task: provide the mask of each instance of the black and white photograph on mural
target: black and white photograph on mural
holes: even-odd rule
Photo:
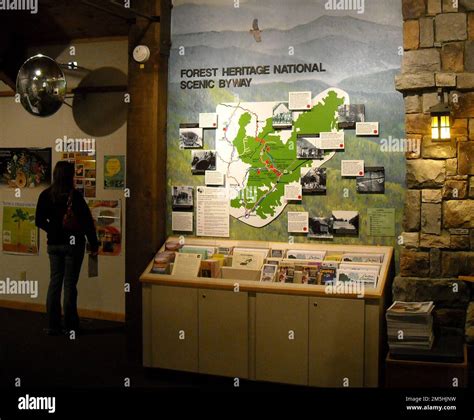
[[[334,237],[334,233],[333,229],[334,219],[331,217],[309,217],[309,231],[308,238],[313,239],[331,239]]]
[[[356,129],[356,122],[365,122],[365,105],[361,104],[356,104],[352,105],[343,105],[338,108],[338,125],[339,129]]]
[[[197,125],[193,126],[189,126],[181,125],[179,129],[179,147],[182,149],[203,148],[203,128],[198,127]]]
[[[348,235],[359,236],[359,211],[333,211],[331,216],[333,220],[333,230],[334,234],[341,235]]]
[[[172,186],[172,206],[173,210],[188,209],[192,209],[194,205],[193,197],[194,187],[190,186]]]
[[[198,150],[200,151],[192,150],[192,162],[191,160],[192,173],[195,175],[204,175],[206,171],[216,171],[216,150]]]
[[[319,137],[318,135],[297,135],[297,159],[319,160],[324,158],[325,151],[318,147]]]
[[[357,188],[357,192],[363,194],[385,194],[385,167],[365,167],[365,172],[364,176],[360,177],[356,177]]]
[[[314,168],[301,168],[301,182],[303,194],[325,194],[327,190],[327,168]]]
[[[293,112],[289,108],[287,102],[279,102],[273,109],[273,118],[272,122],[273,128],[280,129],[291,128],[293,123]]]

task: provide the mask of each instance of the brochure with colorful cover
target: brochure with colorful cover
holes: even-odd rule
[[[336,282],[337,276],[337,268],[325,265],[323,265],[320,270],[320,284],[325,285],[332,285]]]
[[[294,275],[295,273],[294,264],[290,263],[281,262],[278,268],[276,282],[283,283],[293,283],[294,281]]]

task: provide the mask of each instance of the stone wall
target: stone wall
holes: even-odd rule
[[[420,297],[435,301],[440,324],[460,328],[463,322],[461,316],[470,299],[470,287],[452,287],[459,275],[474,275],[474,0],[402,0],[404,23],[404,50],[402,72],[396,78],[396,88],[404,94],[405,102],[407,138],[417,147],[407,153],[407,191],[404,215],[404,244],[400,258],[400,276],[394,284],[394,299],[414,300]],[[454,112],[451,141],[432,141],[429,108],[438,102],[437,88],[442,88],[449,92],[449,100]],[[453,294],[453,300],[446,300],[447,294]]]

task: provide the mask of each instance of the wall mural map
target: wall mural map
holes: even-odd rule
[[[253,227],[263,227],[279,216],[287,205],[284,195],[286,184],[300,185],[301,180],[301,168],[319,168],[335,156],[336,152],[332,151],[326,152],[324,159],[312,160],[297,159],[297,135],[332,131],[337,129],[337,110],[339,106],[348,103],[348,94],[338,89],[330,89],[314,97],[312,110],[295,113],[292,130],[277,130],[273,128],[273,110],[279,102],[255,102],[217,105],[217,113],[222,124],[216,134],[217,170],[225,174],[230,188],[230,214],[237,219]]]
[[[225,174],[225,187],[229,189],[230,237],[237,239],[288,241],[288,212],[307,212],[312,220],[329,220],[336,210],[360,213],[359,235],[329,238],[334,243],[374,243],[397,247],[397,237],[402,231],[401,225],[405,185],[405,158],[401,144],[405,137],[403,96],[394,89],[394,78],[401,66],[402,20],[400,4],[391,0],[369,0],[343,3],[354,7],[338,7],[339,2],[321,0],[173,0],[172,21],[172,44],[169,67],[168,140],[168,234],[171,234],[172,190],[174,186],[205,186],[205,171],[192,170],[193,156],[210,154],[214,160],[207,165]],[[357,136],[354,127],[344,129],[344,144],[339,148],[320,150],[317,146],[321,132],[339,133],[338,106],[358,103],[365,108],[365,122],[379,122],[377,136]],[[355,176],[341,176],[342,160],[350,162],[364,161],[365,167],[385,168],[384,191],[376,194],[360,194]],[[368,209],[395,208],[395,237],[372,237],[367,226]],[[203,130],[202,143],[192,149],[181,146],[180,127],[198,125],[201,113],[217,113],[217,128],[211,119]],[[310,92],[311,104],[305,111],[291,111],[291,92]],[[284,191],[303,182],[302,200],[286,200]],[[329,240],[299,234],[298,241]],[[306,176],[310,168],[323,170]]]

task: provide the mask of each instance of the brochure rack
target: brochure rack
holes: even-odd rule
[[[153,260],[141,276],[143,296],[143,352],[144,366],[226,376],[235,378],[324,387],[377,387],[380,382],[380,368],[386,355],[384,314],[387,306],[386,297],[390,288],[393,247],[313,244],[298,244],[195,238],[186,238],[186,244],[231,247],[324,250],[334,253],[384,254],[377,288],[366,289],[363,294],[346,293],[321,285],[269,283],[235,277],[222,279],[193,277],[184,278],[171,275],[151,273]],[[167,240],[177,242],[178,238],[171,237]],[[255,273],[249,278],[256,278]]]

